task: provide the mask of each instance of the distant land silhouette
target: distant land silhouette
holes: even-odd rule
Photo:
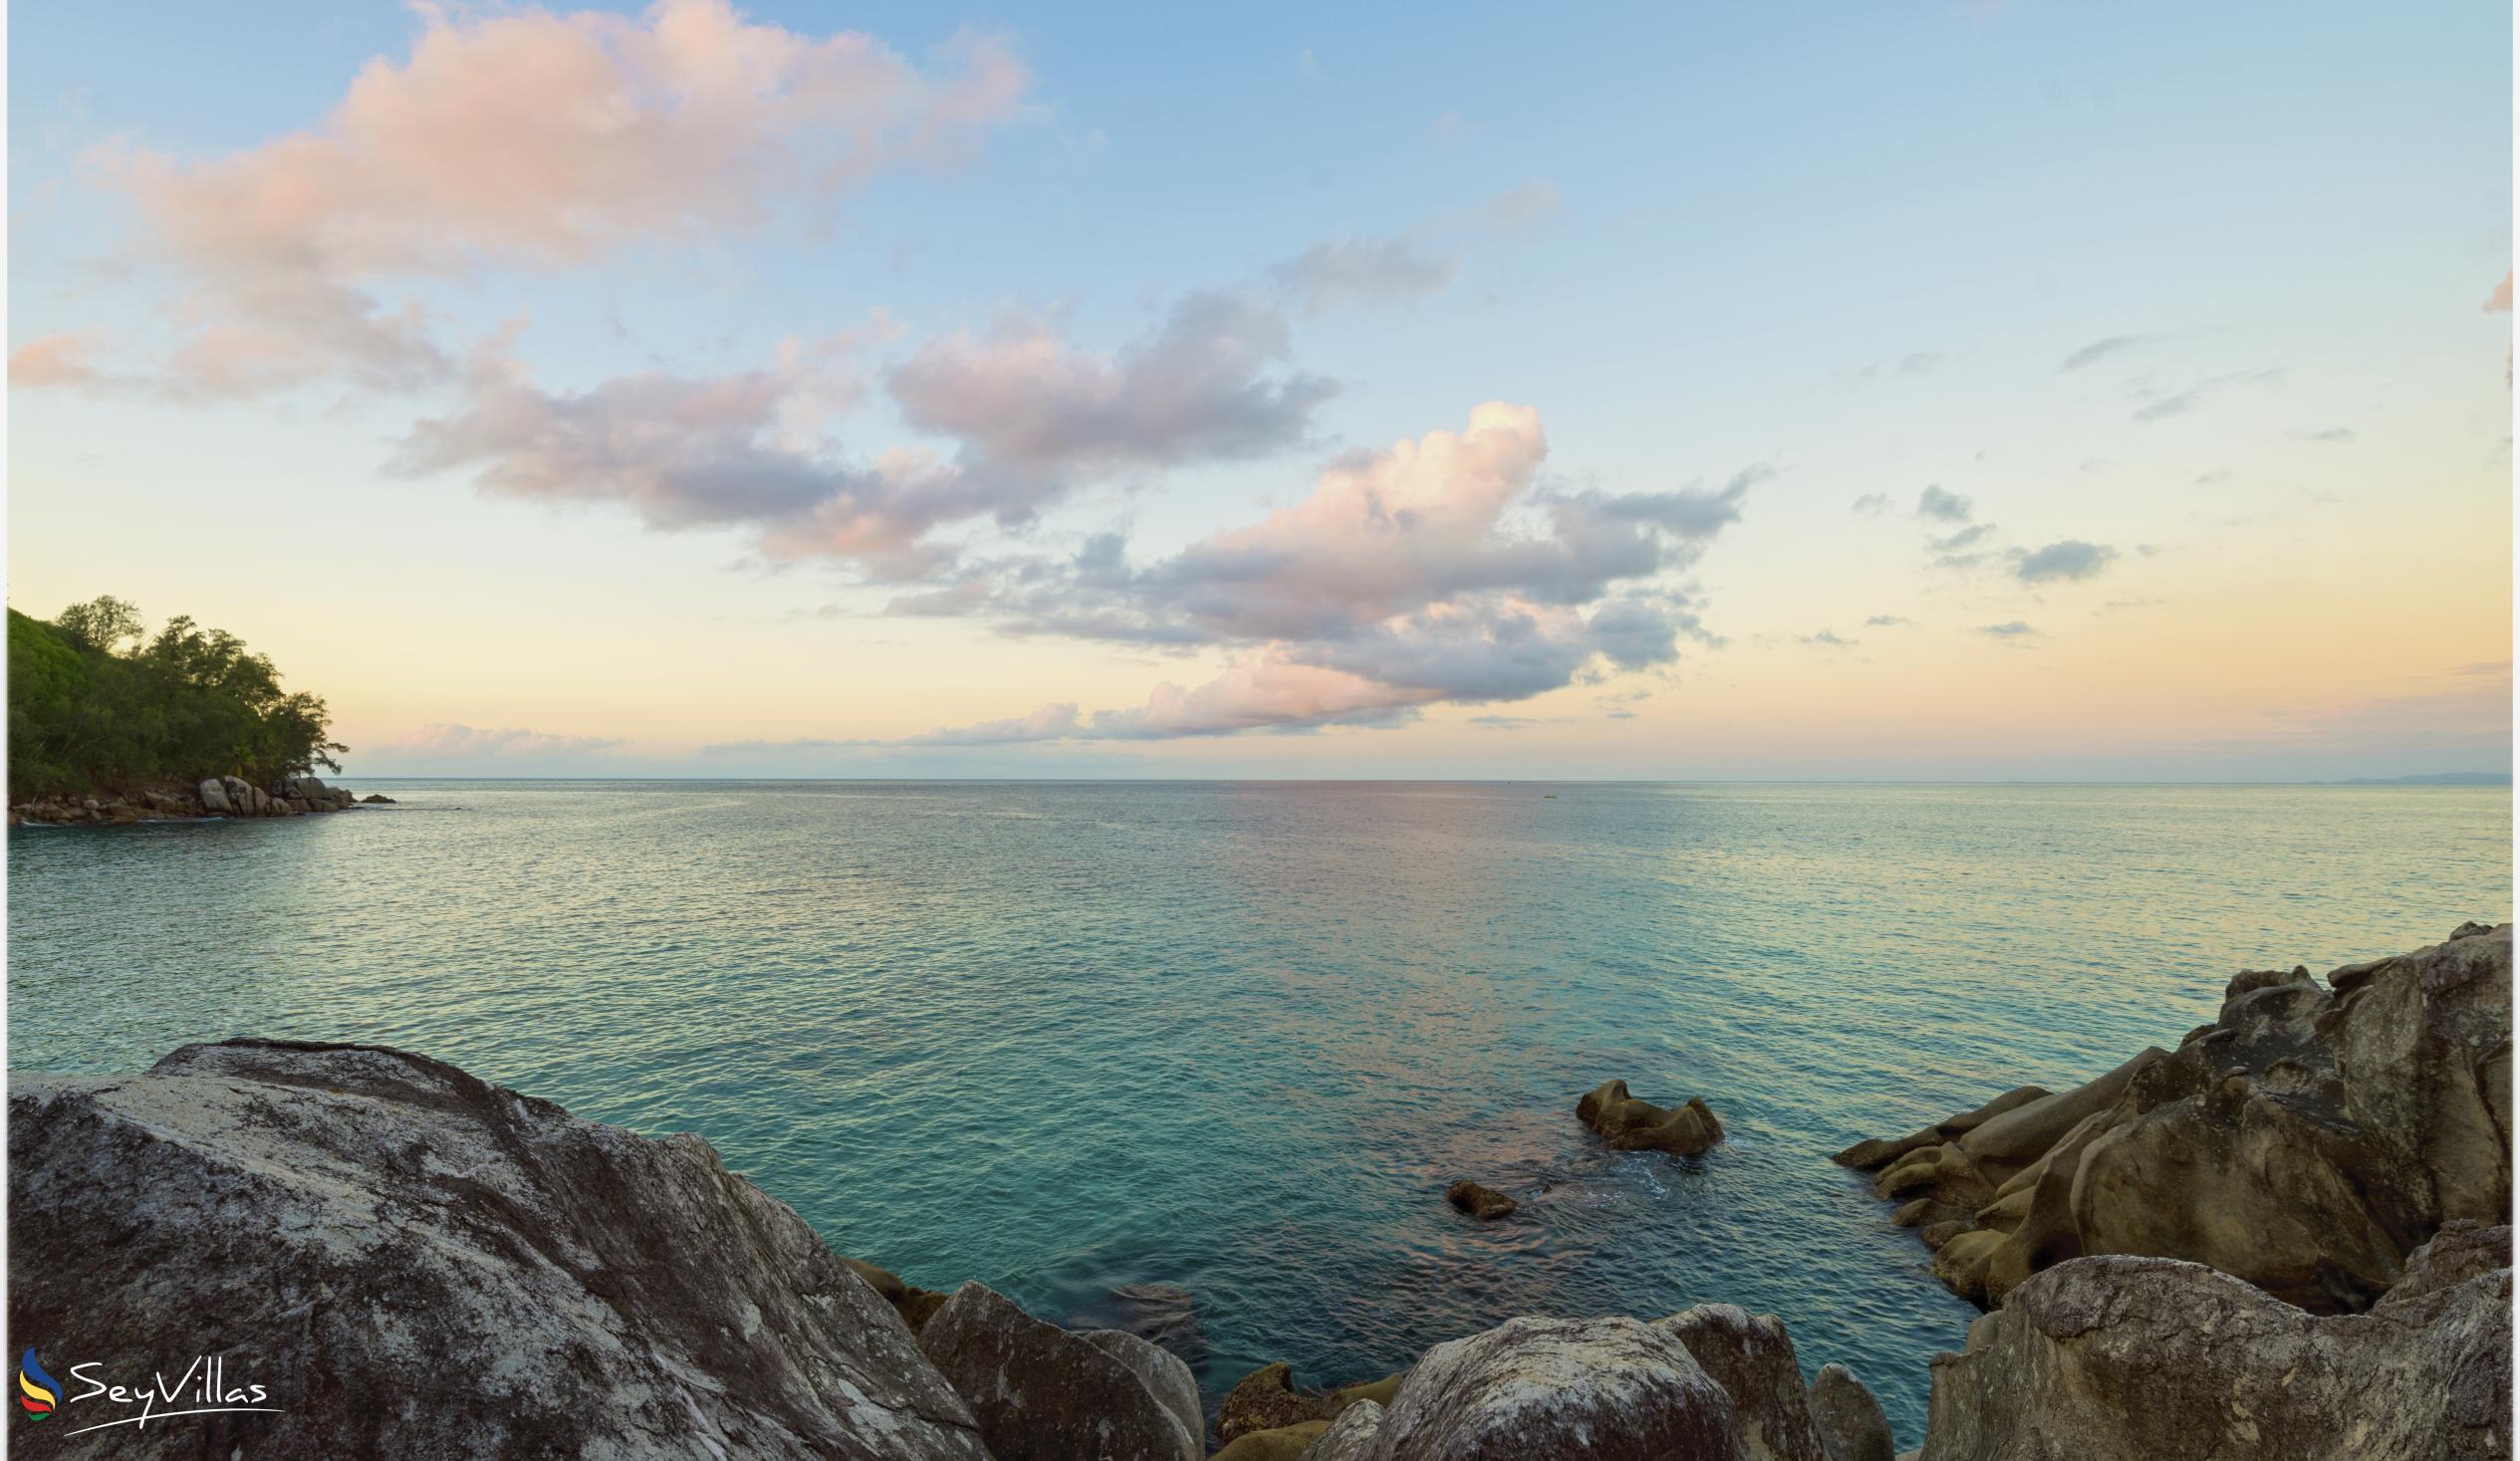
[[[2508,786],[2512,784],[2512,775],[2507,772],[2489,772],[2470,771],[2412,775],[2387,778],[2356,778],[2320,784],[2352,786]]]

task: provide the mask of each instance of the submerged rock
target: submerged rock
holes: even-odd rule
[[[1195,1385],[1182,1361],[1149,1342],[1112,1330],[1082,1336],[1036,1319],[977,1282],[964,1283],[918,1332],[917,1343],[967,1404],[994,1461],[1198,1461],[1204,1449],[1194,1424],[1186,1428],[1177,1407],[1179,1386],[1187,1384],[1195,1411]]]
[[[1876,1191],[1917,1217],[1943,1283],[1981,1304],[1995,1304],[2033,1274],[2077,1256],[2115,1253],[2168,1256],[2208,1264],[2314,1313],[2365,1310],[2397,1280],[2406,1256],[2451,1220],[2498,1221],[2510,1207],[2511,929],[2469,926],[2441,945],[2334,971],[2324,989],[2304,970],[2247,972],[2230,981],[2220,1018],[2168,1052],[2150,1048],[2097,1081],[2070,1092],[2020,1098],[2029,1088],[1901,1141],[1858,1143],[1838,1159],[1878,1170]]]
[[[1384,1415],[1372,1456],[1383,1461],[1667,1461],[1673,1458],[1732,1458],[1739,1444],[1732,1399],[1673,1335],[1632,1319],[1571,1320],[1518,1318],[1479,1335],[1431,1347],[1410,1370]]]
[[[1073,1315],[1069,1322],[1073,1328],[1118,1330],[1154,1342],[1178,1356],[1195,1371],[1207,1363],[1208,1347],[1194,1296],[1188,1290],[1165,1283],[1129,1284],[1112,1290],[1105,1299]]]
[[[1692,1096],[1682,1105],[1667,1109],[1632,1096],[1626,1082],[1614,1080],[1584,1096],[1577,1105],[1577,1116],[1615,1149],[1658,1149],[1689,1156],[1698,1155],[1724,1139],[1721,1126],[1703,1100]]]
[[[223,1354],[228,1384],[261,1384],[282,1412],[179,1416],[47,1442],[66,1456],[231,1456],[700,1455],[989,1461],[970,1410],[928,1363],[897,1315],[786,1206],[731,1173],[697,1136],[652,1139],[588,1120],[421,1057],[378,1047],[244,1041],[182,1048],[139,1077],[11,1077],[9,1334],[37,1345],[57,1374],[90,1360],[135,1384],[170,1355]],[[63,1429],[121,1416],[111,1400],[70,1393]]]
[[[2410,1461],[2511,1455],[2511,1229],[2454,1221],[2409,1261],[2401,1284],[2363,1316],[2315,1316],[2210,1268],[2166,1259],[2108,1256],[2069,1261],[2026,1281],[1970,1331],[1965,1353],[1936,1355],[1924,1461],[2207,1461],[2246,1456],[2302,1461]]]
[[[1445,1193],[1445,1199],[1455,1208],[1483,1221],[1498,1219],[1512,1214],[1516,1209],[1515,1202],[1503,1194],[1474,1181],[1463,1179],[1450,1184]]]

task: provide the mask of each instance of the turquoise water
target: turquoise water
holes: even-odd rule
[[[1883,1396],[1904,1447],[1920,1440],[1929,1352],[1959,1345],[1972,1313],[1927,1277],[1924,1250],[1828,1153],[1861,1136],[1900,1132],[2025,1081],[2066,1085],[2213,1017],[2223,980],[2242,967],[2333,965],[2437,940],[2463,919],[2511,912],[2508,789],[1151,784],[373,783],[404,804],[322,819],[10,832],[8,1059],[13,1070],[135,1071],[180,1043],[245,1034],[394,1043],[645,1132],[698,1131],[834,1243],[934,1288],[977,1277],[1048,1317],[1078,1313],[1123,1283],[1171,1282],[1196,1294],[1213,1355],[1202,1376],[1212,1398],[1251,1366],[1284,1357],[1308,1383],[1381,1376],[1428,1345],[1520,1313],[1658,1315],[1716,1299],[1784,1316],[1808,1368],[1844,1360]],[[1577,1096],[1612,1076],[1660,1101],[1702,1094],[1732,1138],[1699,1162],[1600,1151],[1571,1115]],[[1521,1198],[1516,1219],[1478,1227],[1439,1196],[1460,1175]]]

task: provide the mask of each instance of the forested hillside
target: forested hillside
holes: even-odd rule
[[[103,598],[65,609],[49,622],[9,609],[8,775],[11,800],[50,794],[118,791],[231,775],[266,788],[319,766],[338,771],[325,702],[315,694],[283,691],[276,666],[233,635],[178,615],[150,635],[132,605],[116,598]]]

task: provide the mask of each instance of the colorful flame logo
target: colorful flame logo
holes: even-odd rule
[[[20,1364],[19,1383],[21,1391],[20,1403],[33,1420],[43,1420],[53,1412],[59,1399],[58,1381],[44,1369],[31,1345],[25,1351]]]

